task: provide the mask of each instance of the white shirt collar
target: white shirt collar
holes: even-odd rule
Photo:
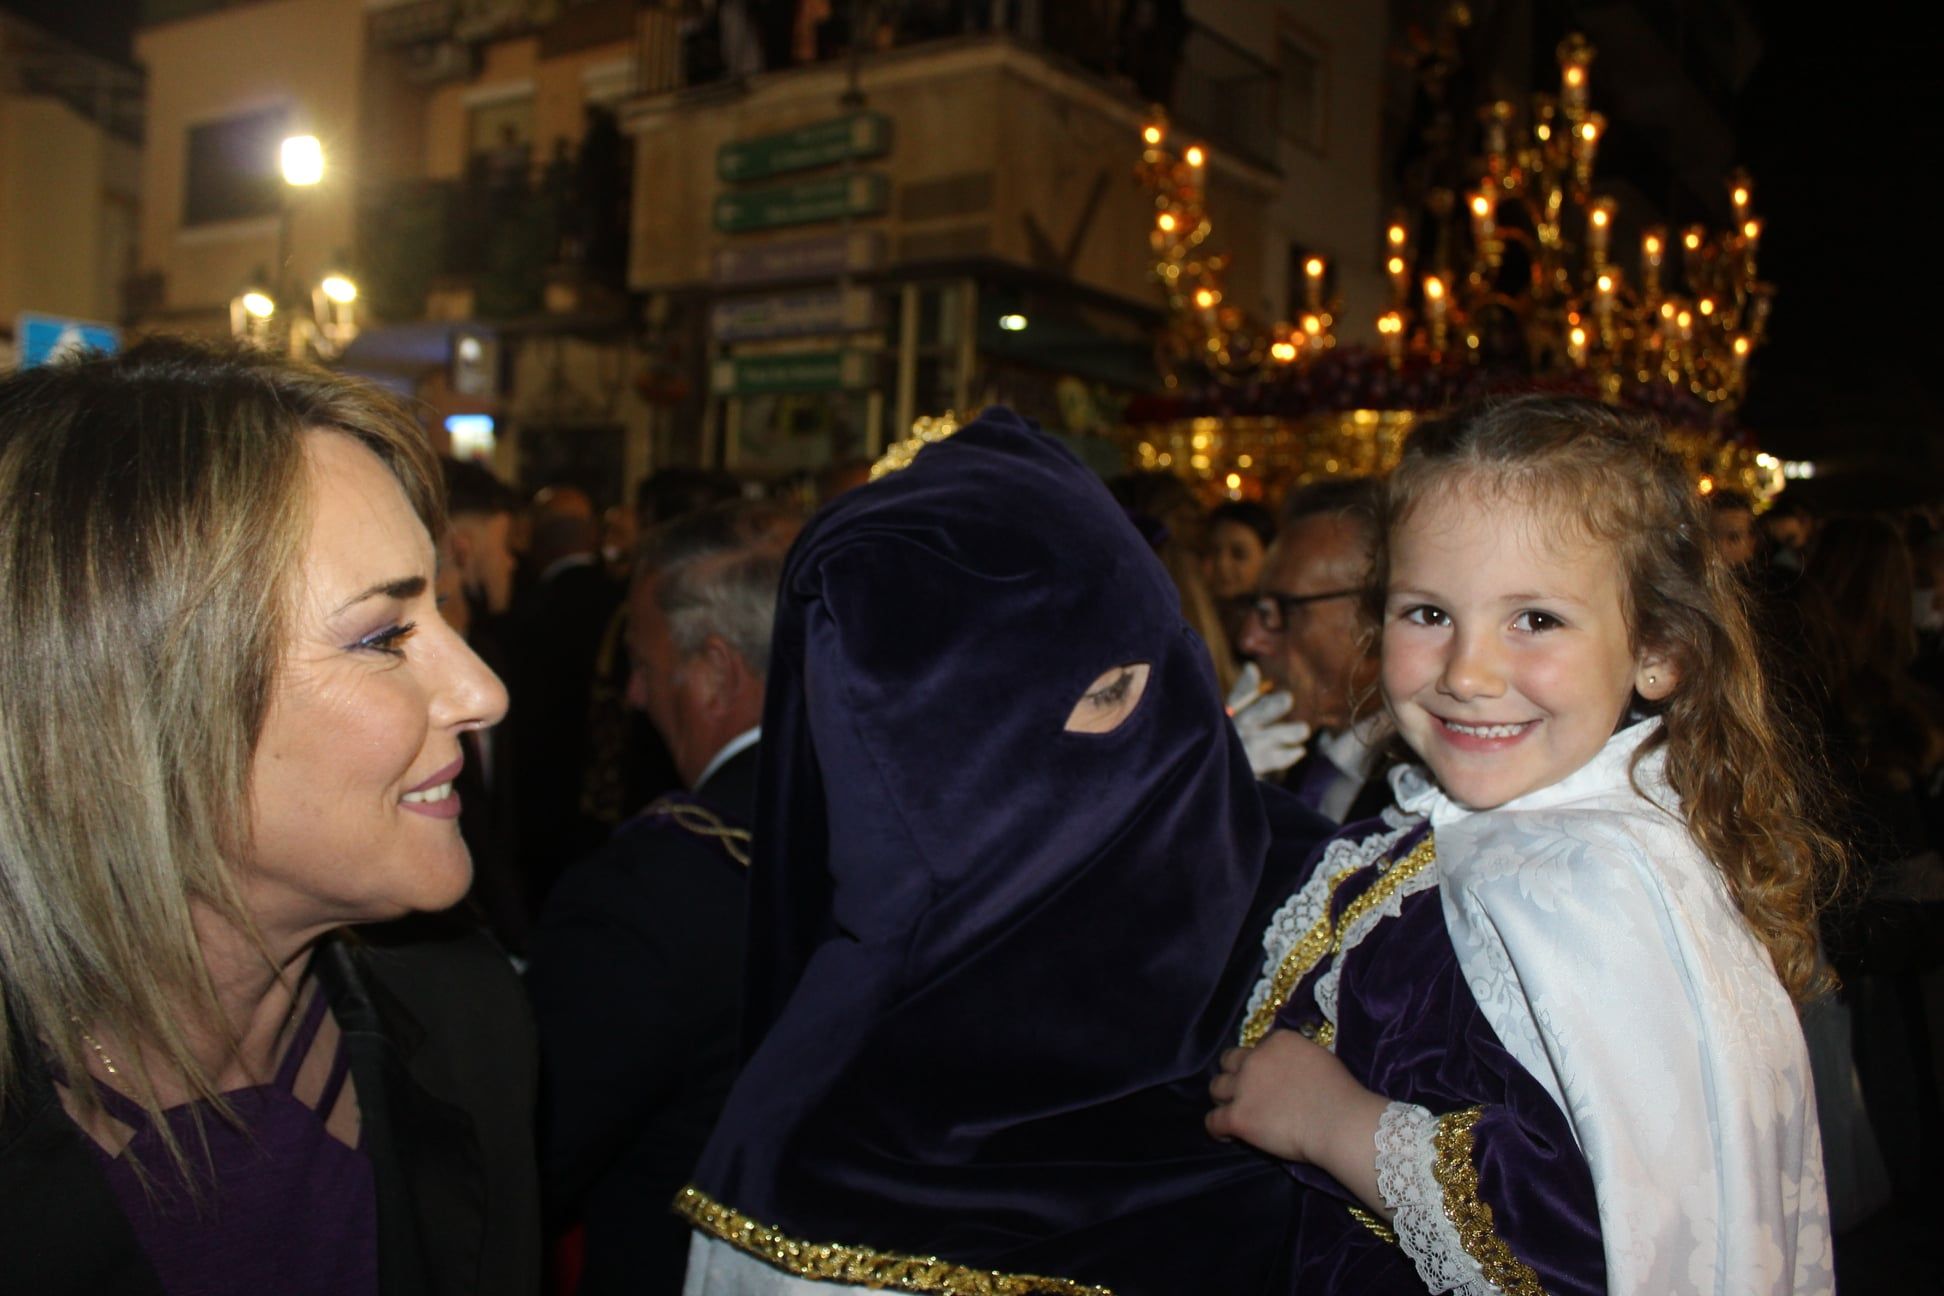
[[[1660,729],[1661,719],[1652,716],[1615,732],[1587,764],[1560,780],[1492,808],[1492,812],[1548,809],[1628,787],[1635,774],[1633,758],[1640,745]],[[1405,812],[1425,814],[1435,830],[1482,812],[1465,807],[1448,797],[1421,765],[1407,765],[1392,771],[1391,778],[1398,805]],[[1637,773],[1642,790],[1665,807],[1676,801],[1663,776],[1664,752],[1658,750],[1642,761]]]
[[[593,565],[596,557],[590,553],[575,553],[566,555],[549,564],[540,574],[538,578],[539,583],[545,583],[561,573],[571,569]]]
[[[709,761],[694,785],[694,789],[700,789],[718,769],[739,753],[756,744],[760,739],[761,730],[759,725],[738,734],[722,746]]]

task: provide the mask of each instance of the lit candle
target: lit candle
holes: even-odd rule
[[[1744,222],[1750,214],[1749,210],[1752,199],[1752,181],[1745,170],[1738,169],[1730,175],[1728,183],[1731,203],[1737,225]]]
[[[1445,346],[1449,297],[1447,281],[1443,275],[1426,276],[1423,282],[1424,307],[1432,351],[1442,352]]]
[[[1685,273],[1690,285],[1698,282],[1699,269],[1704,258],[1706,238],[1704,226],[1696,224],[1688,227],[1684,232],[1682,238]]]
[[[1603,267],[1606,259],[1615,207],[1614,199],[1602,196],[1588,205],[1587,248],[1589,258],[1596,269]]]
[[[1403,256],[1393,253],[1386,262],[1386,268],[1391,280],[1394,299],[1401,304],[1408,296],[1408,264]]]
[[[1575,325],[1569,331],[1567,337],[1569,358],[1575,366],[1583,368],[1586,364],[1588,355],[1588,335],[1583,326]]]
[[[1576,179],[1582,188],[1590,183],[1599,144],[1603,136],[1606,122],[1602,114],[1590,113],[1573,128],[1572,151]]]
[[[1744,375],[1749,355],[1752,350],[1752,344],[1750,338],[1745,335],[1738,334],[1733,338],[1732,351],[1734,372],[1738,377]]]
[[[1596,278],[1594,308],[1603,335],[1609,324],[1614,304],[1616,290],[1618,285],[1617,272],[1609,271],[1601,274]]]
[[[1665,251],[1665,233],[1657,228],[1645,232],[1642,241],[1641,266],[1644,289],[1649,298],[1658,295],[1661,268]]]
[[[1379,316],[1377,325],[1385,352],[1393,368],[1398,367],[1401,363],[1403,352],[1403,321],[1400,313],[1392,309]]]
[[[1482,252],[1494,239],[1496,228],[1496,204],[1489,186],[1472,195],[1468,201],[1472,234],[1475,243]]]
[[[1321,311],[1326,263],[1322,258],[1313,256],[1306,259],[1304,264],[1305,286],[1305,302],[1310,311]]]
[[[1507,131],[1514,112],[1511,102],[1500,100],[1481,108],[1480,114],[1483,125],[1483,143],[1489,175],[1495,179],[1503,176],[1508,167],[1507,151],[1508,141]]]
[[[1587,104],[1589,69],[1595,53],[1593,46],[1582,36],[1576,33],[1563,39],[1556,49],[1556,57],[1561,69],[1560,103],[1568,120],[1576,123],[1584,113]]]

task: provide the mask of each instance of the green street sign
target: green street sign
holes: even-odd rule
[[[717,395],[751,395],[823,392],[863,388],[870,385],[872,354],[855,348],[827,350],[766,354],[718,359],[713,366],[711,386]]]
[[[889,182],[881,173],[863,173],[846,176],[842,175],[722,194],[714,201],[714,224],[719,231],[739,232],[881,214],[888,206]]]
[[[891,127],[888,118],[876,112],[862,112],[775,134],[726,143],[718,149],[718,174],[722,180],[731,182],[758,179],[837,163],[845,160],[880,157],[890,149]]]

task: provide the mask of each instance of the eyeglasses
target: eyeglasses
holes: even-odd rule
[[[1291,610],[1322,601],[1361,596],[1363,592],[1360,588],[1346,588],[1299,595],[1277,593],[1265,593],[1254,599],[1251,605],[1252,614],[1265,631],[1280,632],[1286,628]]]

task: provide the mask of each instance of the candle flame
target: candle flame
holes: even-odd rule
[[[1205,151],[1199,146],[1190,146],[1183,156],[1190,167],[1201,167],[1205,161]]]

